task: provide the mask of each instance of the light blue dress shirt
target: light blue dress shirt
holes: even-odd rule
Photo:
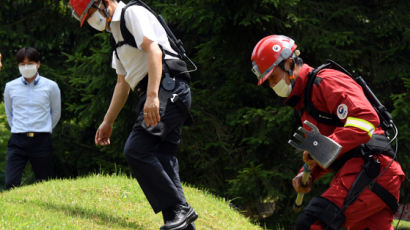
[[[53,128],[57,125],[61,115],[61,101],[60,90],[57,83],[44,77],[42,77],[38,74],[35,80],[29,83],[22,76],[7,83],[4,92],[4,98],[5,110],[9,125],[11,129],[11,133],[40,132],[46,132],[51,133]]]

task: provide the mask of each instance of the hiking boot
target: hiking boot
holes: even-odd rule
[[[198,215],[193,208],[188,205],[189,204],[184,205],[178,204],[172,210],[163,212],[165,223],[160,229],[161,230],[181,230],[186,228],[193,222],[198,218]]]

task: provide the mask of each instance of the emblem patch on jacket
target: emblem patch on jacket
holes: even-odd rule
[[[346,118],[348,114],[348,107],[344,104],[340,104],[337,109],[337,114],[338,118],[342,120]]]

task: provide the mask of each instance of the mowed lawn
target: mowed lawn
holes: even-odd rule
[[[80,229],[94,230],[103,229],[138,229],[143,230],[158,229],[162,224],[162,214],[154,214],[136,180],[122,176],[113,175],[113,176],[94,175],[88,177],[69,180],[55,180],[18,188],[10,191],[0,192],[0,229],[28,229],[32,230],[43,229],[69,230]],[[236,211],[229,207],[229,203],[206,192],[189,186],[183,186],[187,199],[200,215],[195,223],[198,230],[214,229],[219,230],[236,230],[253,229],[257,230],[262,228],[252,223]]]

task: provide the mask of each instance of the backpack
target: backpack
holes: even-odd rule
[[[111,43],[116,56],[119,59],[117,52],[117,48],[122,46],[126,44],[131,46],[137,49],[137,46],[133,36],[129,31],[126,26],[125,19],[124,20],[125,11],[131,6],[137,5],[143,7],[152,13],[156,17],[167,33],[168,39],[172,49],[178,53],[177,55],[164,49],[160,46],[161,50],[166,54],[181,59],[186,58],[190,59],[187,56],[181,40],[176,38],[176,37],[166,23],[162,16],[154,11],[147,5],[143,1],[139,0],[135,0],[130,2],[122,9],[120,23],[120,29],[122,36],[124,40],[116,43],[112,34],[111,35]]]
[[[306,85],[304,97],[304,101],[305,111],[318,121],[325,124],[340,126],[342,123],[335,114],[330,114],[320,111],[314,107],[311,99],[312,95],[312,89],[315,82],[317,73],[323,69],[328,68],[334,69],[343,73],[344,73],[356,81],[362,88],[366,97],[376,111],[379,117],[380,121],[380,125],[382,129],[386,131],[393,126],[393,122],[392,117],[384,105],[381,103],[361,76],[355,78],[345,69],[337,63],[329,59],[327,64],[323,64],[309,73],[308,77],[308,81]]]

